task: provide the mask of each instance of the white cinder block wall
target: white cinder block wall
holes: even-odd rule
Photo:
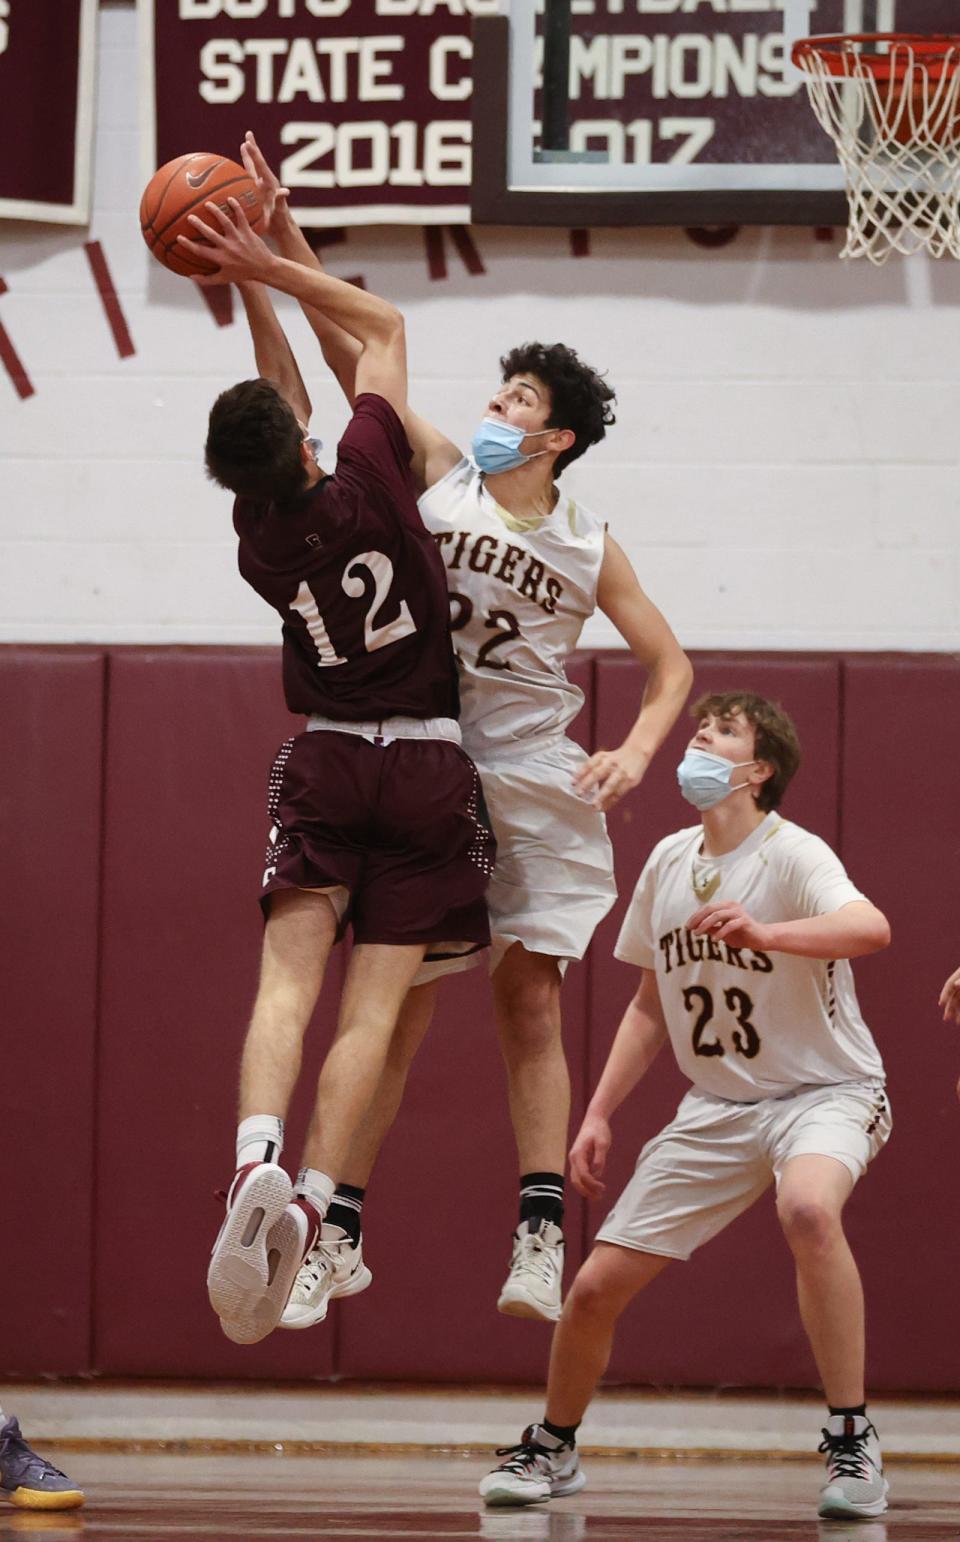
[[[606,442],[564,477],[564,485],[603,514],[686,646],[743,648],[960,649],[960,506],[956,462],[960,399],[960,272],[954,262],[893,261],[883,270],[844,264],[808,230],[745,230],[731,246],[708,252],[673,231],[594,231],[589,258],[572,257],[566,231],[477,230],[473,233],[487,270],[470,277],[451,248],[447,281],[431,282],[418,229],[357,229],[327,254],[331,272],[356,275],[400,304],[408,318],[412,402],[460,442],[467,441],[497,376],[497,353],[526,337],[567,341],[608,373],[620,397],[619,421]],[[94,214],[89,232],[6,221],[0,228],[1,319],[37,390],[23,402],[1,371],[3,487],[0,503],[0,641],[274,642],[277,621],[236,575],[228,498],[204,482],[200,454],[208,406],[218,390],[253,371],[244,325],[217,328],[195,287],[160,270],[140,241],[135,6],[115,0],[101,10]],[[332,447],[344,425],[345,408],[323,374],[313,337],[286,301],[281,304],[315,401],[314,428]],[[86,238],[102,242],[136,348],[134,357],[120,360],[83,253]],[[582,640],[598,647],[618,640],[598,617]]]

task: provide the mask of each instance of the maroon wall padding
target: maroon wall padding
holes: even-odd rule
[[[850,1232],[864,1275],[867,1299],[869,1380],[878,1390],[955,1392],[960,1384],[960,1336],[956,1331],[960,1269],[957,1216],[960,1199],[960,1115],[955,1090],[960,1062],[960,1028],[944,1022],[936,1001],[945,979],[960,963],[960,661],[945,657],[873,657],[845,663],[843,850],[848,867],[866,894],[889,916],[893,934],[892,948],[856,966],[861,1005],[880,1045],[887,1066],[894,1123],[893,1135],[863,1187],[863,1205],[854,1214]]]
[[[0,1273],[0,1371],[5,1374],[43,1375],[74,1374],[90,1369],[90,1341],[97,937],[100,852],[103,657],[96,649],[18,648],[0,649],[0,741],[3,745],[0,785],[0,866],[3,898],[2,935],[3,1060],[0,1075],[0,1117],[4,1154],[3,1232],[5,1261]]]
[[[7,754],[0,788],[4,885],[4,1061],[0,1105],[11,1168],[4,1203],[10,1267],[0,1271],[0,1373],[270,1378],[355,1377],[445,1381],[540,1381],[545,1369],[550,1329],[495,1314],[516,1214],[516,1162],[485,969],[445,983],[438,1017],[411,1077],[407,1100],[370,1186],[365,1236],[376,1283],[363,1297],[333,1305],[328,1325],[241,1350],[222,1337],[206,1301],[203,1275],[221,1212],[211,1195],[232,1173],[238,1057],[255,983],[262,927],[257,900],[267,828],[266,775],[276,748],[301,724],[282,708],[279,653],[272,649],[117,649],[58,648],[0,648],[0,703]],[[783,812],[836,845],[853,878],[892,919],[894,947],[855,966],[861,1001],[890,1069],[895,1134],[849,1205],[849,1227],[868,1291],[870,1384],[874,1391],[954,1391],[958,1385],[956,1196],[960,1158],[957,1027],[943,1025],[935,998],[960,956],[956,873],[960,865],[957,781],[960,661],[950,656],[708,656],[697,658],[696,690],[740,685],[779,697],[797,720],[805,757]],[[675,1265],[624,1315],[609,1376],[618,1382],[813,1387],[817,1377],[798,1322],[788,1253],[768,1197],[687,1265]],[[622,897],[584,965],[570,969],[563,1000],[577,1116],[598,1076],[636,973],[611,957],[619,921],[649,848],[665,833],[697,819],[675,790],[675,768],[691,728],[679,724],[645,780],[610,816]],[[638,707],[643,676],[626,655],[581,659],[575,676],[592,690],[574,731],[587,745],[621,743]],[[685,1087],[667,1052],[618,1116],[608,1179],[611,1198],[628,1175],[638,1146],[670,1117]],[[289,1120],[286,1158],[296,1166],[318,1066],[331,1031],[344,960],[337,955],[308,1042],[302,1086]],[[570,1198],[567,1281],[606,1210]]]
[[[106,805],[95,1340],[97,1369],[103,1373],[200,1376],[328,1376],[334,1368],[330,1333],[277,1333],[257,1347],[235,1347],[222,1335],[204,1294],[207,1259],[223,1212],[212,1195],[233,1173],[239,1053],[255,987],[262,926],[257,902],[267,836],[266,793],[268,768],[280,743],[302,725],[283,710],[278,650],[144,650],[121,651],[111,659]],[[342,968],[338,951],[312,1039],[328,1028]],[[309,1098],[302,1096],[291,1116],[287,1156],[296,1165]]]
[[[607,1379],[613,1382],[692,1385],[815,1386],[816,1375],[795,1308],[792,1264],[775,1218],[771,1197],[767,1197],[688,1263],[675,1263],[623,1314]],[[694,658],[696,673],[691,703],[704,691],[743,688],[780,700],[796,722],[805,758],[782,812],[834,843],[837,837],[839,721],[839,664],[830,658],[765,658],[757,662],[737,655]],[[620,922],[646,856],[664,834],[696,823],[699,815],[680,797],[674,772],[695,725],[684,715],[666,742],[640,788],[623,800],[610,817],[621,900],[598,934],[593,947],[589,1086],[595,1086],[623,1011],[635,988],[638,970],[611,958]],[[611,1203],[629,1177],[641,1145],[671,1118],[688,1085],[665,1046],[656,1064],[614,1120],[614,1146],[607,1179]],[[597,744],[609,747],[621,742],[636,710],[642,687],[642,672],[627,658],[607,658],[597,665],[596,732]],[[603,1221],[608,1205],[590,1206],[590,1237]],[[691,914],[698,904],[691,890]]]
[[[333,1304],[339,1332],[338,1372],[344,1376],[437,1381],[540,1381],[545,1375],[551,1330],[548,1325],[507,1318],[496,1312],[496,1300],[507,1273],[518,1202],[518,1163],[507,1105],[506,1080],[498,1048],[486,964],[442,983],[437,1014],[409,1079],[404,1104],[373,1177],[364,1209],[365,1251],[375,1282],[363,1296]],[[573,1079],[575,1117],[582,1107],[582,1070],[585,1058],[588,965],[572,965],[563,988],[564,1036]],[[571,1191],[568,1206],[568,1280],[580,1263],[583,1202]],[[571,679],[587,692],[591,682],[591,662],[582,656],[570,670]],[[581,744],[590,744],[590,700],[573,726]]]

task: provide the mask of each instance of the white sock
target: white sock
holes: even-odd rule
[[[236,1144],[236,1160],[238,1168],[255,1161],[279,1163],[283,1146],[284,1128],[282,1120],[272,1115],[260,1114],[243,1119],[238,1126]]]
[[[294,1187],[294,1196],[301,1196],[308,1200],[322,1220],[330,1205],[336,1186],[335,1180],[317,1169],[305,1167],[300,1169]]]

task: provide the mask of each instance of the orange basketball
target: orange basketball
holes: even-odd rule
[[[165,164],[152,177],[143,194],[140,206],[140,220],[143,237],[155,258],[174,273],[184,276],[214,273],[217,266],[196,261],[176,240],[181,234],[195,240],[201,239],[187,218],[191,213],[205,218],[204,204],[212,201],[229,214],[228,197],[238,199],[251,226],[256,230],[262,219],[261,205],[255,184],[241,165],[225,157],[200,152],[181,156]]]

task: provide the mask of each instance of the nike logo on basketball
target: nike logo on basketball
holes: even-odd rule
[[[188,172],[185,179],[189,187],[194,190],[201,188],[215,170],[225,163],[221,160],[212,164],[200,173],[194,173]]]

